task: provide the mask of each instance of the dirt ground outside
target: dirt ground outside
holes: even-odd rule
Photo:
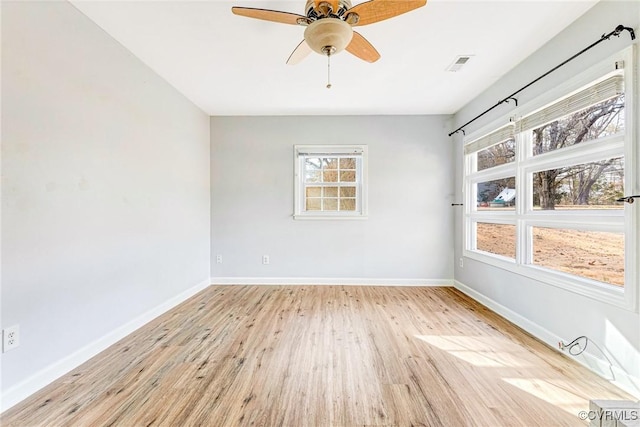
[[[624,238],[622,234],[605,232],[583,231],[534,227],[533,232],[533,257],[534,264],[544,267],[619,286],[624,286]],[[477,246],[479,250],[514,258],[516,249],[515,245],[516,237],[515,226],[498,224],[478,223],[477,234]]]

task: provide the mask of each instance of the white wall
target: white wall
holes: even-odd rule
[[[451,162],[453,145],[446,135],[448,116],[409,116],[344,117],[211,117],[212,275],[214,282],[301,282],[318,283],[347,281],[365,283],[425,284],[451,283],[453,272],[451,197],[453,192]],[[293,144],[367,144],[369,155],[369,219],[360,221],[314,221],[293,219]],[[261,256],[270,255],[270,265],[261,265]],[[223,264],[216,264],[217,254],[223,255]]]
[[[2,2],[2,327],[20,324],[21,346],[2,355],[2,388],[4,408],[112,341],[209,281],[210,196],[209,191],[209,118],[67,2]]]
[[[627,311],[596,300],[568,292],[553,286],[469,259],[464,259],[464,268],[459,268],[456,261],[455,277],[460,287],[555,347],[558,339],[569,340],[582,335],[587,335],[606,352],[613,365],[616,383],[640,396],[640,317],[638,313]],[[460,111],[455,117],[457,125],[463,124],[479,113],[598,39],[601,35],[612,31],[619,24],[635,28],[637,36],[640,25],[640,2],[606,1],[599,3],[563,32],[509,73],[496,84]],[[625,31],[620,36],[604,42],[517,96],[521,105],[595,64],[631,45],[629,34]],[[586,355],[578,360],[611,377],[609,364],[595,346],[590,345]],[[459,135],[456,139],[456,195],[458,200],[462,200],[461,192],[463,169],[462,139]],[[466,128],[467,133],[486,125],[513,108],[513,102],[499,107],[490,114]],[[459,210],[455,218],[456,232],[455,245],[456,259],[462,256],[462,216]]]

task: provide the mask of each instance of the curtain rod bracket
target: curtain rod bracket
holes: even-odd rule
[[[618,37],[619,37],[621,32],[625,30],[629,32],[630,34],[631,40],[635,40],[635,33],[632,27],[626,27],[622,25],[618,25],[612,34]],[[603,37],[605,37],[604,34]],[[608,36],[607,39],[609,38]]]
[[[600,39],[590,45],[550,70],[516,91],[486,110],[464,124],[454,131],[448,134],[449,137],[461,131],[465,136],[466,134],[463,128],[464,128],[502,104],[507,103],[512,99],[515,103],[517,108],[518,102],[515,96],[551,73],[592,48],[598,44],[605,40],[609,40],[611,36],[615,36],[619,37],[622,31],[628,31],[632,40],[635,40],[635,31],[630,27],[626,27],[622,25],[618,25],[613,31],[607,34],[603,34]]]
[[[640,198],[640,195],[633,195],[631,196],[627,196],[620,198],[615,201],[620,202],[625,202],[630,204],[634,203],[634,199],[636,198]]]

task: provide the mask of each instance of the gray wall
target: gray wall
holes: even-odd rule
[[[209,279],[209,118],[67,2],[2,2],[2,328],[20,323],[21,347],[2,355],[2,391],[19,388],[36,376],[139,316]]]
[[[448,283],[453,278],[451,196],[453,192],[451,162],[453,144],[446,134],[449,116],[399,116],[343,117],[211,117],[212,275],[214,282],[246,278],[262,281],[296,282],[307,277],[319,282],[335,279],[368,279],[367,283]],[[318,221],[293,219],[293,144],[367,144],[369,153],[369,219],[360,221]],[[261,256],[270,255],[270,265],[261,265]],[[223,264],[216,264],[217,254],[223,255]]]
[[[616,375],[615,381],[640,397],[640,318],[638,314],[491,266],[466,258],[462,269],[456,261],[455,280],[469,288],[513,320],[554,346],[558,339],[571,339],[586,334],[606,352]],[[545,46],[506,75],[496,84],[456,114],[455,121],[460,125],[506,96],[587,46],[603,34],[611,31],[619,24],[635,28],[637,36],[640,28],[640,2],[607,1],[599,3]],[[602,43],[598,46],[518,95],[521,105],[551,89],[589,67],[628,47],[631,43],[628,32],[624,32],[621,36]],[[578,359],[611,378],[609,363],[594,345],[588,347],[587,356]],[[456,146],[456,181],[457,199],[462,200],[461,192],[463,173],[462,138],[458,136]],[[513,102],[499,108],[467,128],[467,133],[483,126],[512,109]],[[456,260],[462,256],[462,216],[459,211],[455,217],[456,233],[455,244]],[[640,148],[636,137],[636,152],[640,152]],[[630,255],[637,257],[637,252]]]

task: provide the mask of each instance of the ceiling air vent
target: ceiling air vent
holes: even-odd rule
[[[456,72],[460,70],[471,58],[472,55],[462,55],[455,58],[454,62],[445,70],[452,72]]]

